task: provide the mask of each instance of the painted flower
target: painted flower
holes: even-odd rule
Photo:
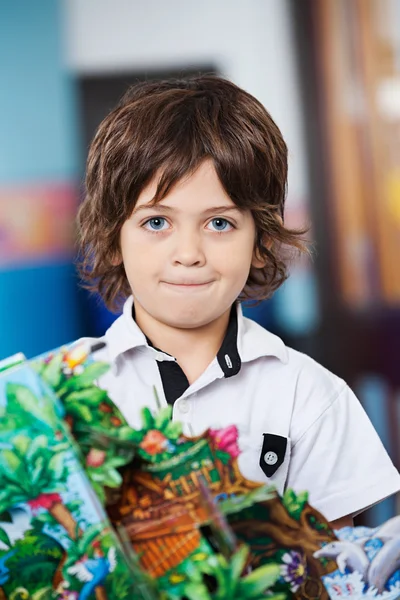
[[[237,440],[238,440],[238,431],[236,425],[232,425],[218,430],[210,429],[209,434],[215,445],[218,449],[228,453],[234,458],[238,457],[240,453]]]
[[[106,457],[106,453],[105,451],[94,448],[92,448],[89,452],[86,458],[86,464],[87,466],[97,468],[103,465],[105,461]]]
[[[306,567],[300,554],[294,551],[285,553],[282,557],[283,565],[281,565],[281,575],[285,581],[289,583],[292,592],[296,592],[300,586],[305,581],[307,574]]]
[[[86,360],[88,356],[88,352],[86,346],[83,344],[79,344],[68,350],[64,355],[63,361],[70,370],[74,370],[77,366],[82,364]]]
[[[59,597],[59,600],[78,600],[79,594],[78,592],[66,589],[65,591],[64,589]]]
[[[49,510],[53,505],[61,502],[61,496],[57,493],[45,493],[39,495],[36,499],[30,500],[27,503],[30,507],[34,515],[38,513],[37,512],[41,509]]]
[[[66,581],[62,581],[58,587],[56,591],[57,596],[57,600],[78,600],[79,594],[77,591],[75,591],[68,589],[70,584]]]
[[[160,431],[156,430],[149,430],[140,444],[140,447],[146,452],[151,455],[159,454],[164,451],[168,443],[167,439]]]

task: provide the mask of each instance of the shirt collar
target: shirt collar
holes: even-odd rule
[[[267,330],[254,321],[243,316],[241,304],[237,304],[238,324],[237,345],[239,354],[241,358],[242,362],[249,362],[258,358],[270,356],[278,358],[282,363],[287,363],[289,359],[288,349],[281,338]]]
[[[146,338],[144,334],[138,326],[132,316],[133,302],[133,298],[131,295],[124,303],[122,315],[116,319],[107,331],[105,335],[105,339],[108,348],[111,361],[115,361],[119,356],[128,351],[140,347],[147,346]]]
[[[235,374],[239,371],[241,362],[248,362],[264,356],[273,356],[285,363],[288,361],[288,351],[283,341],[277,336],[269,332],[253,321],[244,317],[240,303],[236,303],[231,313],[227,332],[217,357],[219,363],[226,377]],[[125,302],[122,315],[112,324],[105,334],[105,340],[107,344],[110,358],[113,362],[121,355],[129,350],[141,347],[148,347],[146,337],[136,323],[132,315],[133,311],[133,299],[131,295]]]

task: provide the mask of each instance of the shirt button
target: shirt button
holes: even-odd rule
[[[276,453],[272,451],[268,451],[264,456],[265,463],[269,465],[274,465],[277,463],[278,459],[278,457]]]
[[[184,414],[188,413],[190,408],[189,403],[188,401],[183,399],[179,403],[179,411]]]

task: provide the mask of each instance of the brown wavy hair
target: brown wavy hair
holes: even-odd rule
[[[163,199],[178,181],[194,172],[205,159],[211,159],[224,190],[239,208],[251,211],[256,225],[255,252],[266,262],[263,268],[251,268],[241,299],[263,299],[269,297],[287,279],[288,250],[305,251],[304,230],[290,230],[283,223],[287,183],[287,148],[280,131],[265,108],[251,95],[231,82],[220,77],[206,75],[179,80],[149,81],[139,83],[130,88],[117,106],[101,123],[90,147],[87,164],[86,195],[78,214],[79,271],[86,288],[99,293],[109,308],[113,310],[131,293],[123,264],[118,263],[121,226],[130,216],[141,192],[154,176],[161,174],[154,202]]]

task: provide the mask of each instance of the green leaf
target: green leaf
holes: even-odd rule
[[[66,506],[71,513],[72,513],[80,509],[83,503],[83,501],[81,500],[73,500],[67,503],[66,502]]]
[[[93,420],[93,415],[90,409],[86,406],[82,404],[72,404],[67,406],[67,411],[70,415],[82,420],[86,423],[91,423]]]
[[[105,526],[105,522],[103,522],[93,525],[91,525],[84,531],[82,535],[78,540],[76,544],[78,546],[80,554],[84,554],[90,547],[95,538],[102,533]]]
[[[0,510],[2,513],[6,510],[10,508],[14,505],[20,502],[26,501],[27,497],[22,487],[8,483],[5,486],[3,482],[2,488],[0,491]]]
[[[63,378],[62,367],[63,357],[63,353],[59,352],[53,357],[48,364],[46,364],[41,373],[42,378],[56,391],[60,384]]]
[[[166,437],[171,440],[176,440],[181,436],[183,428],[182,429],[182,424],[179,422],[174,422],[170,421],[165,428],[163,432]]]
[[[54,406],[51,399],[46,398],[45,403],[41,394],[37,396],[32,392],[30,388],[24,385],[8,382],[6,386],[7,415],[12,414],[14,419],[18,422],[23,421],[25,427],[28,422],[43,430],[45,425],[52,427],[56,418],[56,414],[54,410]]]
[[[297,495],[293,490],[289,488],[285,492],[282,499],[283,504],[288,512],[294,519],[298,520],[304,508],[304,506],[308,500],[308,492],[302,492]]]
[[[31,443],[31,439],[27,436],[22,434],[15,436],[12,441],[14,447],[17,451],[19,455],[19,456],[24,457],[26,454],[29,447]]]
[[[66,491],[65,485],[63,485],[63,483],[55,481],[54,482],[50,481],[43,489],[42,487],[40,491],[43,495],[46,494],[60,494]]]
[[[308,502],[309,493],[306,491],[301,491],[297,496],[297,501],[299,504],[303,504],[303,505]]]
[[[155,428],[161,431],[165,430],[164,429],[168,424],[171,420],[172,412],[172,406],[168,406],[163,408],[156,414],[155,421]]]
[[[74,375],[63,385],[62,390],[63,393],[67,393],[94,385],[95,380],[99,379],[103,375],[110,369],[109,364],[102,362],[95,362],[88,365],[80,375]]]
[[[21,471],[23,468],[23,464],[20,457],[12,450],[7,449],[3,449],[0,454],[0,471],[4,470],[6,475],[12,479],[18,480],[18,471]]]
[[[30,440],[30,444],[26,454],[27,461],[33,460],[38,451],[47,449],[49,444],[49,438],[45,435],[38,435],[32,440]]]
[[[244,569],[249,553],[249,549],[246,545],[242,545],[234,554],[231,560],[231,575],[232,579],[237,580],[239,579]]]
[[[118,468],[124,466],[130,462],[131,462],[132,458],[132,454],[130,454],[126,456],[116,456],[106,460],[106,466],[109,468]]]
[[[34,467],[31,472],[30,482],[33,486],[39,483],[39,482],[43,483],[43,470],[46,469],[47,465],[43,456],[37,456],[36,460],[34,464]]]
[[[140,443],[140,440],[141,442],[143,436],[141,432],[137,430],[135,430],[130,427],[126,425],[121,427],[116,430],[117,438],[123,441],[131,441],[135,443]]]
[[[109,487],[118,487],[120,486],[122,482],[122,478],[119,472],[114,469],[109,469],[106,471],[106,475],[104,483]]]
[[[38,399],[29,388],[23,385],[10,382],[6,383],[6,391],[7,405],[9,409],[18,411],[18,408],[37,416],[40,412]]]
[[[238,597],[251,598],[259,595],[267,590],[274,585],[280,576],[280,567],[276,564],[270,564],[259,567],[241,580],[238,585]]]
[[[49,513],[46,511],[40,513],[35,517],[36,521],[38,521],[43,524],[54,525],[57,523],[53,516]]]
[[[220,567],[215,570],[213,574],[214,574],[217,580],[218,584],[218,595],[220,598],[231,597],[233,591],[235,591],[237,582],[232,580],[230,576],[230,571],[225,558],[221,554],[218,557],[218,562],[220,563]]]
[[[142,417],[143,429],[145,430],[149,430],[155,427],[155,421],[153,416],[151,412],[148,407],[144,407],[142,410]]]
[[[103,484],[105,478],[105,474],[104,469],[100,468],[102,467],[96,468],[92,468],[92,467],[87,469],[87,474],[91,481],[97,483],[99,483]]]
[[[209,593],[205,585],[202,583],[188,582],[190,583],[185,584],[182,591],[185,597],[189,600],[212,600],[212,596]]]
[[[52,472],[54,480],[61,480],[66,479],[67,474],[67,470],[65,458],[65,453],[57,453],[59,454],[54,454],[48,464],[48,469]]]
[[[294,492],[291,488],[287,488],[289,489],[286,489],[283,495],[282,499],[285,506],[289,506],[295,501],[296,497]]]
[[[102,402],[108,399],[107,391],[94,386],[83,389],[73,391],[64,397],[64,401],[67,411],[69,408],[70,404],[79,403],[83,402],[85,404],[91,407],[96,407]]]
[[[1,542],[7,546],[10,547],[12,546],[11,541],[8,535],[5,530],[0,527],[0,542]]]
[[[39,590],[32,595],[32,600],[52,600],[54,597],[54,592],[53,587],[47,587]]]

